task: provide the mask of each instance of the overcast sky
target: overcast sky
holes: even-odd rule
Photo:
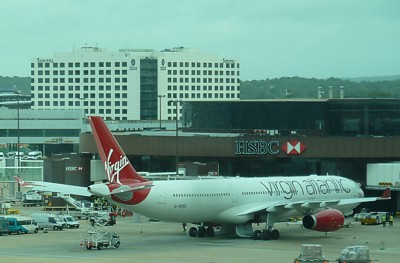
[[[97,45],[110,51],[116,51],[121,48],[148,48],[158,50],[181,46],[189,47],[215,54],[225,58],[238,59],[241,64],[241,80],[250,80],[293,76],[323,78],[400,75],[400,0],[202,0],[0,0],[0,76],[30,76],[30,58],[39,57],[51,58],[54,52],[69,52],[78,47]]]

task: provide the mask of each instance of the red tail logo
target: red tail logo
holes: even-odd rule
[[[108,181],[112,183],[116,183],[120,185],[129,183],[127,181],[140,182],[146,182],[147,180],[140,176],[135,170],[124,153],[122,149],[114,137],[101,117],[97,116],[90,116],[89,120],[99,153],[99,154],[104,165]]]
[[[105,165],[105,169],[108,179],[109,182],[116,182],[121,185],[120,178],[120,173],[126,166],[130,164],[128,158],[124,155],[125,156],[120,156],[119,160],[113,163],[111,160],[114,149],[110,149],[107,159],[104,163]]]

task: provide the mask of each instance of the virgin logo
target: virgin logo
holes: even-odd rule
[[[120,156],[120,159],[114,163],[111,162],[112,152],[113,154],[113,149],[110,149],[107,159],[105,163],[105,169],[109,182],[116,182],[121,185],[120,178],[120,173],[124,167],[128,165],[130,163],[129,162],[126,156]]]

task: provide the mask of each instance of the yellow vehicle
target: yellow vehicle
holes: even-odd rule
[[[386,216],[386,212],[372,212],[370,213],[364,217],[360,219],[361,224],[364,225],[373,225],[382,224],[384,220],[383,219],[384,216]]]

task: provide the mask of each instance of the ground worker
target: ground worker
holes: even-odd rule
[[[393,227],[393,223],[394,219],[393,214],[390,214],[389,219],[389,226]]]

